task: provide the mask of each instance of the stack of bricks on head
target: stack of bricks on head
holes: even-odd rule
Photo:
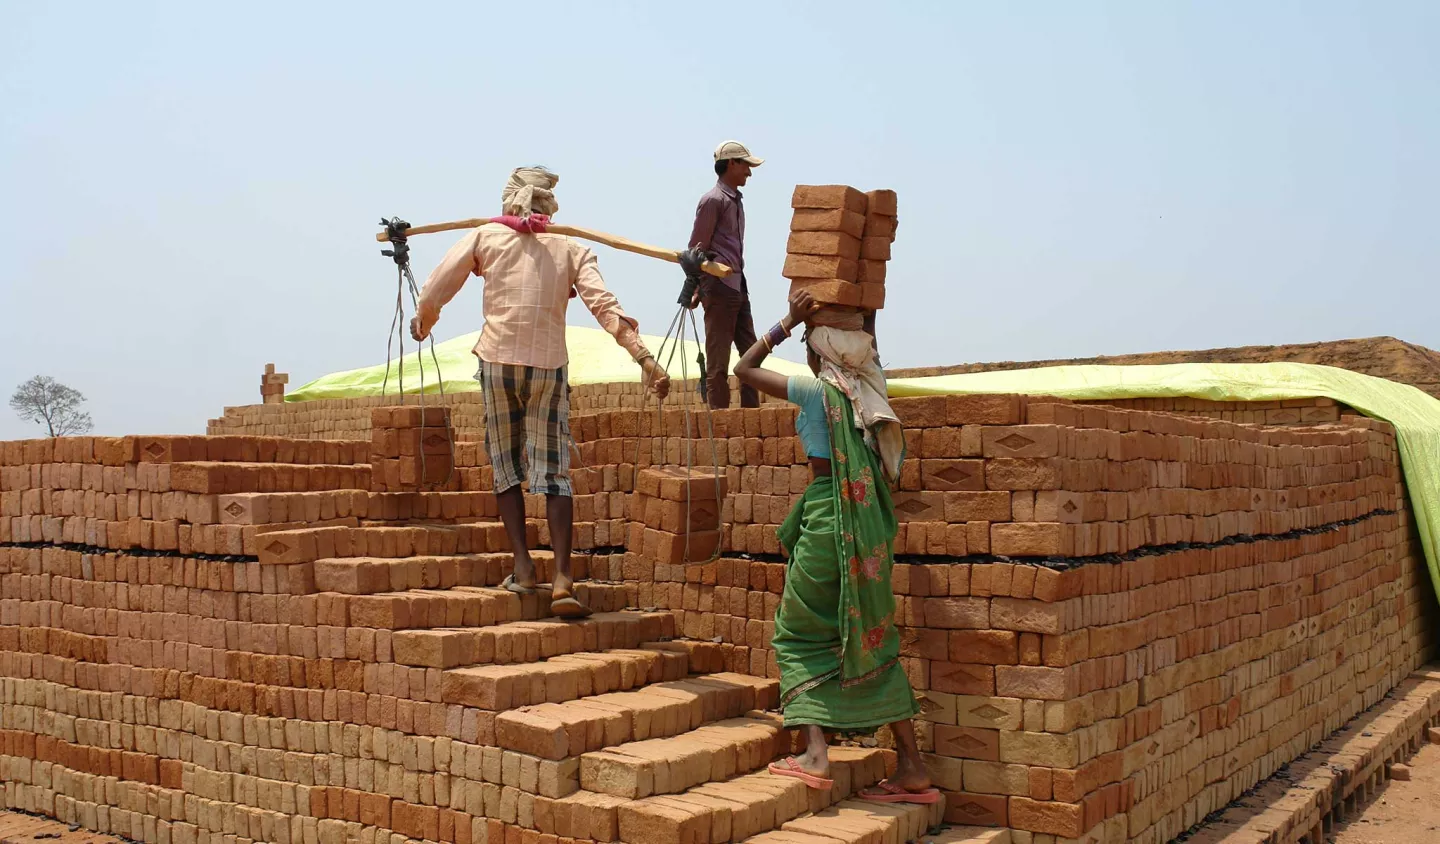
[[[783,276],[791,280],[791,291],[805,288],[824,306],[873,312],[884,307],[886,269],[897,228],[897,197],[893,190],[877,190],[864,193],[854,188],[841,185],[817,186],[797,185],[792,196],[793,215]]]
[[[575,415],[575,592],[597,614],[576,623],[551,618],[547,592],[522,596],[498,587],[513,568],[472,393],[434,400],[453,414],[452,483],[441,490],[397,464],[426,451],[441,422],[356,400],[267,406],[261,420],[298,436],[72,438],[0,443],[0,804],[152,844],[657,844],[902,844],[946,823],[938,844],[1163,844],[1203,820],[1383,698],[1434,653],[1435,605],[1400,474],[1394,429],[1318,400],[1275,409],[1271,425],[1205,418],[1234,408],[1176,403],[1127,408],[1015,395],[896,398],[909,450],[893,501],[899,521],[893,577],[903,670],[928,702],[915,734],[943,803],[930,807],[877,806],[853,797],[894,766],[893,737],[832,748],[834,788],[823,792],[766,772],[766,763],[798,748],[779,718],[773,618],[788,574],[775,531],[811,478],[788,403],[714,412],[714,445],[722,482],[679,468],[687,452],[710,454],[678,415],[642,411],[637,388],[634,405]],[[548,545],[543,496],[526,495],[529,542]],[[542,583],[554,575],[551,554],[535,552]],[[355,434],[325,440],[342,417]]]

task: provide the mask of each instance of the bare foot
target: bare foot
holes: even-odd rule
[[[911,793],[916,793],[925,791],[933,785],[924,765],[917,760],[911,760],[901,757],[898,761],[895,773],[882,782]]]
[[[828,758],[828,748],[821,747],[818,754],[808,750],[804,753],[794,757],[799,766],[805,773],[825,779],[830,779],[830,762]]]
[[[513,581],[516,585],[526,589],[534,589],[537,584],[536,568],[533,560],[528,553],[514,554]]]

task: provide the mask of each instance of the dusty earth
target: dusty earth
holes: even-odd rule
[[[1328,840],[1334,844],[1440,844],[1440,745],[1428,744],[1409,761],[1412,779],[1408,781],[1390,780],[1363,811],[1338,828]],[[0,844],[125,844],[120,839],[79,830],[69,830],[66,826],[47,819],[0,811]]]
[[[1390,780],[1361,813],[1337,828],[1330,840],[1338,844],[1422,844],[1426,842],[1440,842],[1440,745],[1427,744],[1408,762],[1412,778],[1408,781]]]

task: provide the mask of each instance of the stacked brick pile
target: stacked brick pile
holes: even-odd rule
[[[672,468],[711,451],[686,433],[683,417],[623,409],[575,417],[577,542],[580,596],[598,615],[574,625],[546,618],[547,593],[522,597],[495,587],[512,568],[479,443],[455,444],[457,491],[372,492],[371,442],[222,437],[87,438],[0,445],[0,797],[5,804],[150,842],[376,842],[387,837],[463,844],[762,840],[782,844],[915,838],[934,817],[845,799],[884,774],[885,750],[838,748],[835,792],[823,796],[762,771],[791,741],[776,725],[772,619],[786,576],[774,531],[809,479],[788,406],[714,414],[723,489]],[[895,504],[902,521],[894,578],[906,671],[929,703],[918,732],[948,820],[967,829],[991,825],[1023,844],[1168,840],[1299,754],[1384,694],[1430,653],[1434,602],[1411,530],[1390,426],[1350,417],[1329,425],[1262,427],[1136,410],[991,395],[897,400],[909,447]],[[648,540],[652,533],[681,537],[682,515],[696,528],[718,523],[719,559],[687,562]],[[526,499],[535,539],[545,541],[542,499]]]
[[[309,439],[365,439],[370,437],[373,409],[395,405],[399,399],[394,395],[383,397],[315,400],[282,404],[266,404],[225,408],[221,417],[208,421],[207,434],[214,435],[257,436]],[[628,382],[571,385],[571,415],[618,409],[655,409],[655,399],[646,395],[642,383]],[[480,392],[473,391],[425,396],[426,404],[448,407],[458,441],[479,441],[483,439],[484,415]],[[700,403],[694,380],[682,381],[678,375],[672,379],[671,397],[667,399],[666,407],[676,407],[680,402]],[[739,405],[738,382],[732,377],[730,381],[732,405]],[[695,349],[689,349],[692,362]]]
[[[261,379],[260,390],[263,405],[278,405],[284,402],[285,387],[288,382],[288,374],[276,372],[274,363],[268,363],[265,368]]]
[[[370,454],[372,487],[377,491],[411,491],[423,489],[458,489],[458,480],[455,476],[454,443],[455,436],[451,421],[450,407],[428,406],[377,407],[371,411],[371,447]]]
[[[419,840],[463,842],[554,839],[647,842],[661,836],[696,842],[736,840],[780,828],[829,828],[835,817],[859,818],[868,836],[914,837],[940,818],[933,810],[872,811],[844,798],[884,775],[884,753],[858,750],[838,756],[839,790],[824,796],[756,772],[790,744],[764,710],[775,705],[774,681],[705,671],[690,656],[700,643],[677,641],[672,613],[627,611],[634,587],[594,580],[577,583],[577,594],[598,613],[579,624],[547,619],[548,595],[520,596],[495,587],[513,566],[488,492],[369,492],[369,443],[169,437],[5,443],[0,457],[0,803],[148,842]],[[193,547],[197,535],[212,528],[236,545]],[[574,560],[578,578],[598,573],[583,553]],[[542,579],[551,576],[552,560],[538,553]],[[176,544],[149,542],[174,531]]]
[[[910,447],[895,505],[902,521],[895,578],[906,668],[935,707],[921,736],[954,822],[992,824],[1067,841],[1102,829],[1107,840],[1166,841],[1327,735],[1405,676],[1428,652],[1433,600],[1408,525],[1390,426],[1350,417],[1344,425],[1267,429],[1178,416],[992,396],[897,400]],[[623,569],[638,583],[639,604],[675,609],[687,637],[722,642],[706,659],[710,668],[778,677],[770,642],[786,569],[779,557],[723,557],[703,566],[658,563],[642,554],[627,554]],[[716,415],[724,434],[766,433],[760,437],[727,436],[729,549],[774,555],[774,531],[809,480],[792,439],[793,415],[781,407]],[[680,446],[657,440],[654,457]]]
[[[806,288],[818,301],[828,305],[873,311],[883,307],[885,271],[896,229],[897,202],[894,191],[880,190],[863,193],[854,188],[841,185],[814,186],[797,185],[792,197],[793,216],[783,275],[791,280],[791,290]]]
[[[1094,403],[1107,406],[1174,414],[1202,416],[1229,422],[1275,426],[1308,426],[1338,422],[1342,415],[1356,415],[1353,410],[1330,399],[1318,398],[1277,401],[1235,402],[1218,402],[1187,398],[1154,398],[1114,400]]]
[[[721,542],[720,521],[722,503],[725,499],[727,480],[711,472],[697,472],[682,467],[639,470],[630,507],[631,518],[628,547],[656,564],[671,565],[708,561],[717,555]]]

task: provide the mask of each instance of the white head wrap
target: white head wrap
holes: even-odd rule
[[[885,377],[870,334],[860,330],[847,330],[826,326],[814,326],[807,333],[808,344],[821,359],[820,378],[835,387],[851,401],[854,424],[863,431],[865,442],[879,455],[885,476],[892,484],[898,481],[904,450],[903,429],[888,401]]]
[[[529,167],[515,169],[511,174],[502,194],[502,210],[504,214],[525,217],[533,213],[552,216],[557,212],[559,207],[552,190],[559,181],[559,176],[541,167]]]

